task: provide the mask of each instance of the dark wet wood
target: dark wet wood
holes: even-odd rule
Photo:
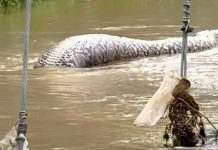
[[[201,140],[203,144],[205,139],[204,125],[202,120],[201,117],[197,111],[199,110],[199,106],[195,100],[193,96],[188,93],[188,90],[191,85],[189,80],[182,78],[175,88],[174,89],[172,93],[175,99],[172,101],[169,107],[169,114],[168,116],[171,122],[167,127],[166,130],[165,135],[169,135],[168,134],[170,131],[173,136],[173,145],[176,146],[184,146],[188,147],[191,146],[195,146]],[[196,128],[200,129],[201,130],[196,132]]]
[[[172,94],[175,98],[179,96],[181,93],[182,92],[183,92],[189,88],[191,86],[190,81],[185,78],[182,78],[174,89],[172,93]]]

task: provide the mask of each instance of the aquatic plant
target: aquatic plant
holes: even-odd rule
[[[24,8],[25,4],[25,0],[0,0],[0,9],[1,13],[5,14],[9,13],[13,11],[19,10]],[[43,1],[45,0],[32,0],[32,6],[33,6],[37,5]]]

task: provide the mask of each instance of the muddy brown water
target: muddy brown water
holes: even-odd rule
[[[167,120],[162,120],[154,127],[137,128],[132,125],[135,118],[158,87],[164,75],[180,72],[180,55],[146,58],[130,62],[114,64],[108,66],[85,69],[57,68],[31,69],[38,56],[48,48],[67,37],[74,35],[93,33],[102,33],[144,39],[161,39],[171,37],[180,36],[182,0],[178,1],[172,0],[53,0],[41,3],[32,9],[29,67],[28,104],[28,137],[30,149],[35,150],[110,150],[121,150],[164,149],[162,137]],[[19,110],[19,102],[21,90],[22,55],[23,46],[24,12],[20,11],[7,15],[0,15],[0,137],[1,137],[16,123]],[[188,54],[188,76],[192,84],[192,93],[200,104],[202,112],[218,127],[218,49],[217,48],[203,52]],[[218,0],[192,0],[191,17],[191,24],[195,27],[195,31],[218,28]],[[201,149],[218,149],[217,145],[210,145]],[[206,122],[208,134],[212,134],[212,127]]]

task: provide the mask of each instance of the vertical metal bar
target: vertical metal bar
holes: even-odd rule
[[[182,45],[182,53],[181,60],[182,58],[181,63],[181,75],[182,77],[186,77],[187,75],[187,55],[186,57],[187,53],[186,55],[187,51],[187,47],[188,37],[188,33],[184,32],[183,33],[182,38],[183,36]]]
[[[24,42],[24,47],[23,60],[23,64],[22,81],[22,89],[20,103],[21,108],[20,106],[19,120],[20,120],[19,122],[17,134],[17,138],[16,138],[18,145],[19,150],[23,150],[24,146],[25,139],[27,126],[26,121],[27,112],[26,114],[27,109],[27,87],[28,75],[27,77],[28,69],[28,64],[29,46],[29,41],[30,23],[31,3],[31,0],[26,0],[26,8],[25,21],[25,25]]]
[[[26,19],[25,26],[24,41],[24,45],[23,62],[23,66],[22,83],[22,90],[20,102],[21,106],[21,111],[26,111],[27,101],[27,78],[28,78],[27,74],[28,70],[27,71],[28,63],[29,47],[29,39],[30,23],[30,18],[31,4],[31,0],[26,0],[26,17],[25,15]]]
[[[191,32],[192,32],[193,28],[192,29],[189,25],[190,19],[190,12],[191,0],[184,0],[183,15],[182,19],[183,25],[181,29],[183,31],[182,36],[182,47],[181,64],[181,77],[187,77],[187,53],[186,55],[188,48],[188,33]]]

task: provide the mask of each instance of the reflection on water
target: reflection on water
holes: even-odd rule
[[[163,149],[162,133],[167,120],[161,120],[156,127],[139,128],[132,126],[132,122],[158,87],[164,75],[174,73],[179,73],[180,63],[180,55],[155,57],[142,59],[130,62],[120,63],[108,66],[86,69],[54,68],[32,70],[32,67],[38,56],[49,47],[69,36],[87,33],[102,33],[111,34],[143,39],[160,39],[169,37],[180,36],[181,6],[181,2],[173,0],[137,0],[133,1],[129,0],[67,0],[63,1],[57,0],[52,1],[44,2],[39,6],[32,9],[31,44],[29,72],[28,117],[28,137],[30,144],[30,149],[52,150],[66,150],[70,149],[83,150],[91,149],[108,150],[118,150],[123,149],[127,150],[142,149]],[[0,15],[0,87],[1,94],[0,107],[0,132],[1,138],[16,122],[19,109],[19,105],[22,64],[23,34],[24,23],[23,16],[23,11],[6,16]],[[217,78],[218,70],[218,48],[213,49],[205,52],[193,53],[188,55],[188,76],[192,84],[192,93],[200,104],[202,112],[218,127],[218,121],[217,117],[218,113],[218,82]],[[218,14],[217,10],[218,4],[216,0],[205,1],[201,0],[192,0],[192,23],[198,31],[209,28],[217,28],[218,21],[217,20]],[[207,124],[208,134],[211,134],[213,130],[209,124]],[[195,149],[208,149],[206,147]]]
[[[139,29],[154,28],[174,28],[178,29],[179,27],[180,26],[172,25],[167,25],[153,26],[155,25],[151,26],[139,25],[141,26],[124,26],[110,27],[96,28],[93,29],[96,30],[104,30],[108,31],[106,30],[111,31],[117,31],[121,30],[134,29]]]

